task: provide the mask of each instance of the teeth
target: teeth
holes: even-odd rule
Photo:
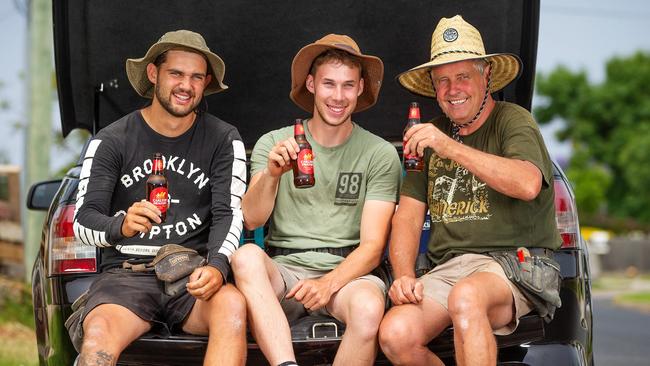
[[[344,107],[339,107],[329,106],[330,109],[337,113],[339,113],[343,111],[344,109]]]
[[[467,102],[467,98],[459,100],[452,100],[448,101],[453,105],[456,105],[464,103],[466,100]]]
[[[182,95],[176,94],[174,95],[179,99],[185,101],[183,100],[188,100],[190,97],[186,95]]]

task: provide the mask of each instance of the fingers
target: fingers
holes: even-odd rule
[[[206,266],[195,269],[194,272],[190,275],[189,282],[185,285],[190,294],[198,299],[207,301],[210,297],[216,293],[221,286],[223,282],[221,274],[215,267]]]
[[[279,142],[273,147],[269,153],[269,164],[268,164],[270,172],[274,175],[279,175],[291,169],[291,161],[297,159],[299,149],[298,145],[293,137],[291,137],[286,140]]]
[[[301,289],[304,282],[305,281],[301,280],[285,295],[285,298],[289,299],[294,297],[299,290]]]
[[[423,288],[421,283],[412,278],[403,277],[395,281],[394,281],[389,291],[389,296],[394,304],[399,305],[411,303],[415,304],[419,303],[422,299]]]
[[[143,233],[148,233],[152,227],[152,222],[157,224],[161,223],[160,215],[161,213],[159,209],[150,202],[144,200],[136,202],[128,209],[122,225],[122,234],[126,237],[131,237],[140,232]]]

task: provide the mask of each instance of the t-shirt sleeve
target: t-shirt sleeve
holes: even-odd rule
[[[427,202],[427,175],[429,163],[432,154],[430,149],[426,149],[424,159],[425,164],[423,170],[419,172],[413,171],[406,171],[400,191],[400,195],[404,195],[425,203]]]
[[[503,156],[509,158],[529,161],[539,168],[543,176],[543,183],[546,187],[550,186],[553,178],[551,165],[547,150],[540,132],[531,116],[529,114],[521,112],[514,112],[508,118],[521,120],[517,121],[510,121],[504,132],[503,147]]]
[[[233,128],[228,133],[222,142],[221,147],[217,149],[211,167],[211,181],[212,203],[211,207],[212,219],[207,246],[208,246],[208,264],[218,269],[225,280],[229,273],[231,256],[239,246],[243,225],[243,217],[241,209],[241,202],[246,186],[246,155],[244,145],[238,132]]]
[[[112,196],[120,169],[121,156],[119,147],[107,136],[98,135],[98,137],[90,141],[85,154],[80,175],[73,224],[73,230],[78,240],[87,245],[102,247],[108,247],[123,239],[121,228],[125,215],[109,216]]]
[[[268,155],[272,148],[275,143],[273,136],[271,132],[269,132],[260,137],[256,143],[251,154],[251,177],[260,172],[267,166],[268,160]]]
[[[391,145],[385,142],[374,155],[371,161],[368,176],[366,200],[376,200],[393,202],[397,202],[398,198],[399,185],[401,176],[401,164],[396,149]]]

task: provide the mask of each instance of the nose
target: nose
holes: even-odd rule
[[[333,95],[334,96],[332,96],[334,100],[339,101],[343,100],[344,96],[343,90],[343,86],[339,85],[334,89]]]

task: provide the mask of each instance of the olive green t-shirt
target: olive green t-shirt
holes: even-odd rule
[[[314,153],[314,165],[315,185],[310,188],[294,188],[292,171],[285,173],[280,180],[274,208],[270,219],[269,232],[264,244],[277,247],[303,249],[329,247],[345,247],[359,244],[361,216],[365,200],[373,200],[397,202],[401,172],[401,166],[396,149],[388,142],[355,124],[349,138],[343,144],[333,147],[323,147],[313,139],[305,121],[305,133]],[[293,125],[266,133],[257,142],[251,155],[251,177],[262,171],[267,165],[269,151],[277,142],[282,141],[293,135]],[[332,254],[315,252],[314,251],[274,257],[278,262],[321,270],[329,270],[335,268],[344,258]]]
[[[431,231],[428,247],[429,258],[436,264],[444,262],[457,253],[481,253],[505,247],[541,247],[557,249],[561,242],[555,218],[553,178],[551,161],[536,123],[528,111],[517,105],[505,102],[498,102],[484,124],[470,135],[462,136],[462,142],[466,145],[488,153],[508,158],[529,161],[539,168],[543,176],[542,189],[535,199],[528,202],[510,197],[495,191],[473,174],[453,160],[442,158],[429,149],[425,150],[425,169],[421,172],[408,172],[401,188],[401,194],[428,203],[431,219]],[[447,134],[451,136],[451,122],[443,115],[431,122]]]

